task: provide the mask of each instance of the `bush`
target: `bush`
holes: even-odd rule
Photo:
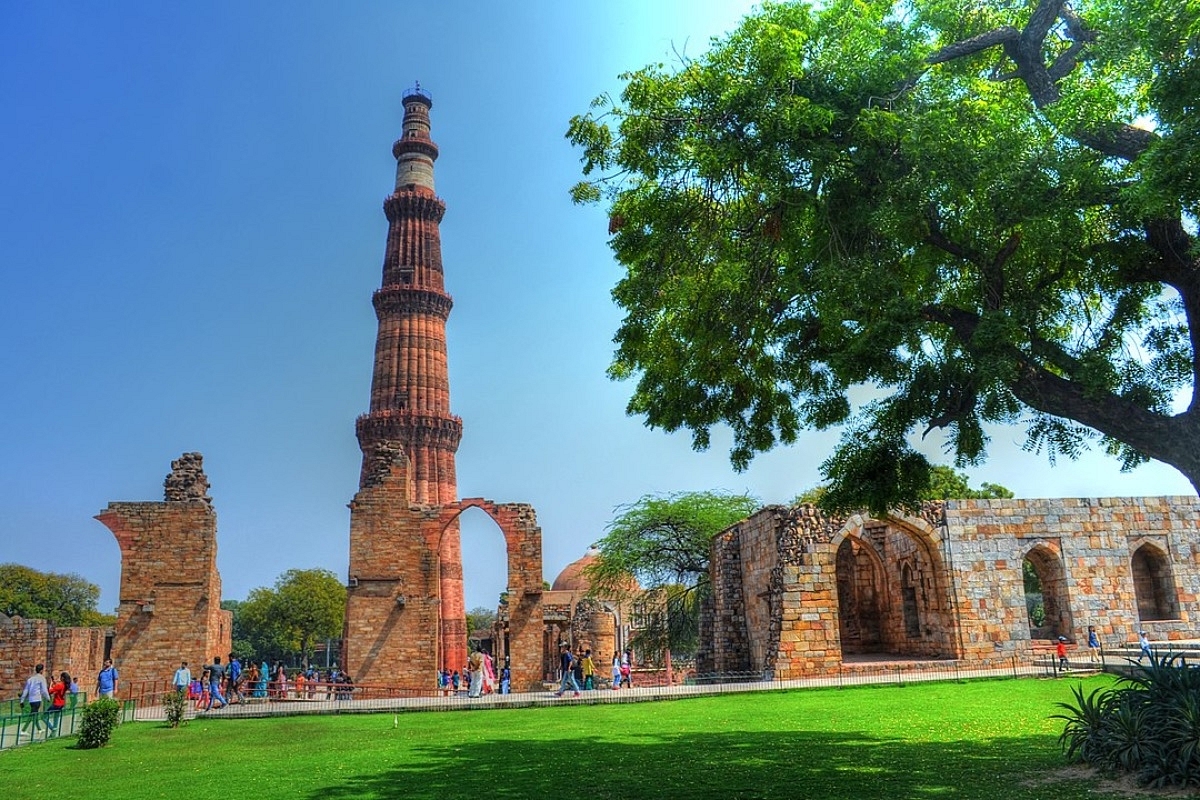
[[[1157,788],[1166,786],[1187,787],[1200,786],[1200,670],[1189,666],[1182,656],[1166,656],[1151,662],[1149,667],[1136,666],[1131,677],[1125,678],[1113,689],[1096,690],[1085,697],[1080,688],[1074,688],[1075,702],[1057,704],[1067,712],[1053,717],[1067,721],[1059,740],[1069,760],[1087,763],[1106,772],[1120,772],[1135,776],[1139,783]]]
[[[184,692],[173,691],[166,694],[163,700],[163,705],[166,721],[170,727],[177,728],[184,721],[187,704],[187,699]]]
[[[84,707],[81,716],[81,721],[77,745],[81,749],[91,749],[101,747],[108,743],[113,731],[119,722],[121,709],[120,703],[114,699],[102,697]]]

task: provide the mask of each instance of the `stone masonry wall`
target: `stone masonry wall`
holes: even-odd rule
[[[232,614],[220,609],[221,583],[216,564],[216,514],[207,495],[208,482],[202,471],[200,454],[187,454],[172,464],[173,470],[165,482],[165,502],[113,502],[95,518],[108,527],[118,541],[122,555],[122,572],[112,657],[121,676],[122,694],[143,681],[168,681],[182,659],[199,666],[219,654],[224,659],[231,650]]]
[[[445,582],[440,579],[445,538],[458,534],[458,517],[466,507],[478,507],[496,522],[506,539],[508,576],[507,633],[514,690],[528,690],[541,680],[543,639],[541,533],[532,507],[526,504],[498,504],[475,498],[444,505],[414,505],[409,459],[395,442],[378,444],[371,457],[372,468],[351,505],[350,566],[343,665],[357,683],[380,683],[416,689],[432,688],[438,668],[462,669],[467,660],[465,634],[455,636],[452,648],[445,645],[445,613],[439,613]]]
[[[919,518],[829,519],[811,506],[766,508],[715,538],[710,565],[714,594],[705,618],[704,655],[717,671],[763,671],[782,678],[825,673],[842,667],[840,613],[861,613],[871,636],[854,641],[858,651],[931,659],[955,658],[978,664],[1029,658],[1034,654],[1021,568],[1025,557],[1037,565],[1054,619],[1045,624],[1076,642],[1085,642],[1087,625],[1095,625],[1107,647],[1131,643],[1142,628],[1155,640],[1200,638],[1200,539],[1200,499],[1189,497],[949,501],[928,506]],[[837,550],[850,537],[856,554],[843,560],[845,591],[862,594],[863,607],[839,608]],[[1142,611],[1135,586],[1133,561],[1139,547],[1154,569],[1141,568]]]
[[[439,624],[437,547],[430,547],[423,536],[423,519],[437,518],[437,507],[414,505],[408,459],[397,446],[379,446],[374,454],[374,466],[351,503],[349,581],[342,667],[360,684],[380,684],[425,690],[436,684]]]
[[[47,620],[0,616],[0,699],[16,697],[37,663],[45,664],[47,676],[65,671],[75,678],[84,691],[91,691],[94,675],[101,668],[108,629],[96,627],[58,627]]]
[[[972,500],[947,502],[947,524],[953,546],[952,556],[959,589],[959,610],[964,637],[964,658],[980,657],[989,653],[1022,651],[1031,644],[1021,581],[1021,561],[1034,548],[1059,555],[1065,579],[1068,629],[1060,632],[1074,642],[1085,642],[1087,625],[1094,625],[1108,647],[1136,642],[1137,631],[1145,629],[1153,641],[1200,637],[1200,607],[1196,604],[1200,588],[1200,500],[1194,497],[1140,497],[1136,498],[1079,498],[1048,500]],[[1130,563],[1135,550],[1147,543],[1168,554],[1179,613],[1175,620],[1142,619],[1139,615]]]
[[[47,620],[0,616],[0,700],[19,696],[25,680],[33,671],[37,663],[54,664],[54,625]]]

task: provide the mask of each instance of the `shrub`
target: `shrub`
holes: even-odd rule
[[[1120,772],[1134,775],[1139,783],[1153,787],[1174,786],[1181,787],[1200,786],[1200,670],[1188,665],[1184,657],[1166,656],[1150,662],[1149,667],[1135,666],[1133,674],[1111,689],[1094,691],[1085,697],[1079,687],[1073,690],[1075,702],[1057,704],[1067,712],[1053,717],[1067,721],[1059,740],[1069,760],[1087,763],[1107,772]]]
[[[166,721],[170,727],[175,728],[179,726],[184,720],[187,706],[187,699],[184,693],[176,691],[171,691],[166,694],[163,700],[163,705]]]
[[[102,697],[84,707],[81,716],[81,721],[77,745],[81,749],[89,749],[101,747],[108,743],[113,731],[119,722],[121,708],[120,703],[113,699]]]

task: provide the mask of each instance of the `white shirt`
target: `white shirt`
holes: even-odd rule
[[[28,678],[25,684],[20,698],[20,702],[41,702],[44,700],[50,700],[50,693],[44,676],[40,673],[35,673]]]

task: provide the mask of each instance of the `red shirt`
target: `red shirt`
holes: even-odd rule
[[[65,705],[65,697],[70,688],[61,681],[57,681],[49,689],[52,700],[52,708],[57,709],[62,709]]]
[[[1066,644],[1063,642],[1058,642],[1056,648],[1057,656],[1060,658],[1065,658],[1067,653]],[[53,692],[53,688],[51,691]]]

